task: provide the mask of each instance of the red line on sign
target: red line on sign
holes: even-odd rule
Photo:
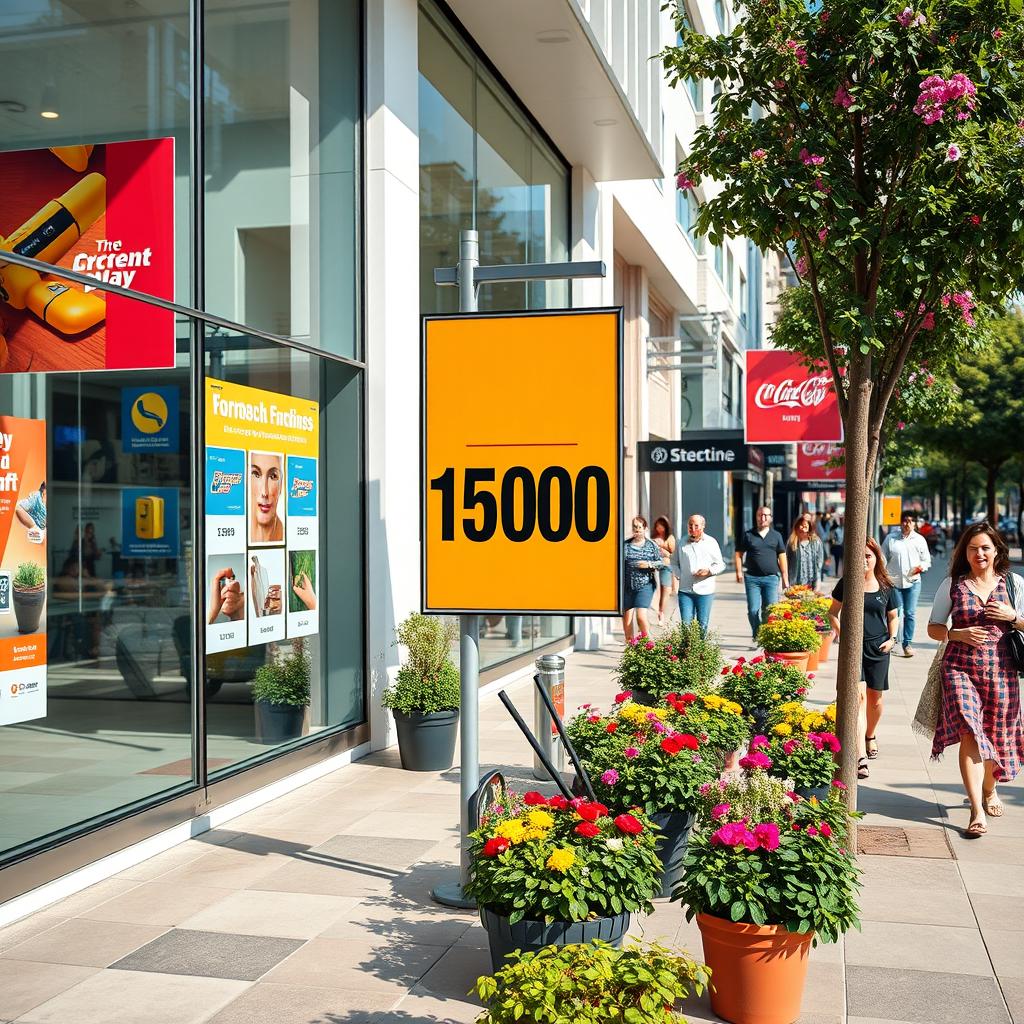
[[[526,442],[524,443],[487,443],[473,444],[467,443],[465,447],[533,447],[556,446],[578,446],[578,442]]]

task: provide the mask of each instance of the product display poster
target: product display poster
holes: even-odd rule
[[[51,372],[174,367],[175,356],[174,313],[129,298],[111,294],[4,260],[5,251],[73,270],[97,280],[170,300],[174,299],[174,147],[172,138],[107,143],[94,143],[0,153],[0,302],[6,343],[0,346],[0,372]]]
[[[124,488],[122,492],[122,553],[123,557],[146,558],[175,558],[179,556],[179,493],[177,488]]]
[[[45,421],[0,416],[0,726],[46,717],[46,620],[47,576],[46,434]]]
[[[123,388],[121,397],[123,449],[125,453],[177,453],[179,449],[179,413],[180,391],[176,386],[144,388]]]
[[[207,648],[211,653],[318,633],[319,545],[319,404],[313,401],[209,378],[206,383],[205,533],[207,557]]]

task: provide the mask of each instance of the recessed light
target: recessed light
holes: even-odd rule
[[[60,116],[59,112],[54,111],[50,110],[45,110],[40,112],[40,116],[46,119],[56,119]]]
[[[0,109],[5,112],[18,114],[26,112],[27,108],[25,104],[18,100],[0,100]]]
[[[536,34],[535,38],[539,43],[550,44],[568,43],[571,39],[570,32],[560,29],[558,30],[547,30]]]
[[[594,120],[593,125],[600,127],[609,127],[617,125],[618,123],[617,119],[611,118],[603,118],[601,119]]]

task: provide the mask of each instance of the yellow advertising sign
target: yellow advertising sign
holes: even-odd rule
[[[424,317],[422,344],[422,604],[425,612],[617,615],[620,604],[623,549],[621,498],[622,411],[622,333],[620,308]]]
[[[893,525],[899,525],[901,521],[902,505],[902,498],[899,496],[883,496],[882,503],[882,525],[890,526]]]

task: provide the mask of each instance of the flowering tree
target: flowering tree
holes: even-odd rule
[[[709,38],[688,28],[683,5],[675,1],[680,44],[661,53],[671,86],[689,79],[715,79],[724,84],[712,118],[699,129],[676,183],[683,189],[714,181],[718,190],[702,207],[696,228],[717,243],[727,234],[746,235],[763,249],[784,252],[801,279],[775,336],[827,366],[836,384],[845,432],[847,565],[859,564],[867,523],[868,494],[884,437],[887,411],[911,372],[933,374],[950,370],[1019,283],[1024,257],[1024,79],[1020,75],[1024,44],[1020,0],[955,0],[912,7],[881,0],[826,0],[825,6],[798,0],[750,0],[732,33]],[[855,799],[857,711],[863,622],[861,576],[853,573],[846,586],[839,666],[839,719],[843,777]]]

